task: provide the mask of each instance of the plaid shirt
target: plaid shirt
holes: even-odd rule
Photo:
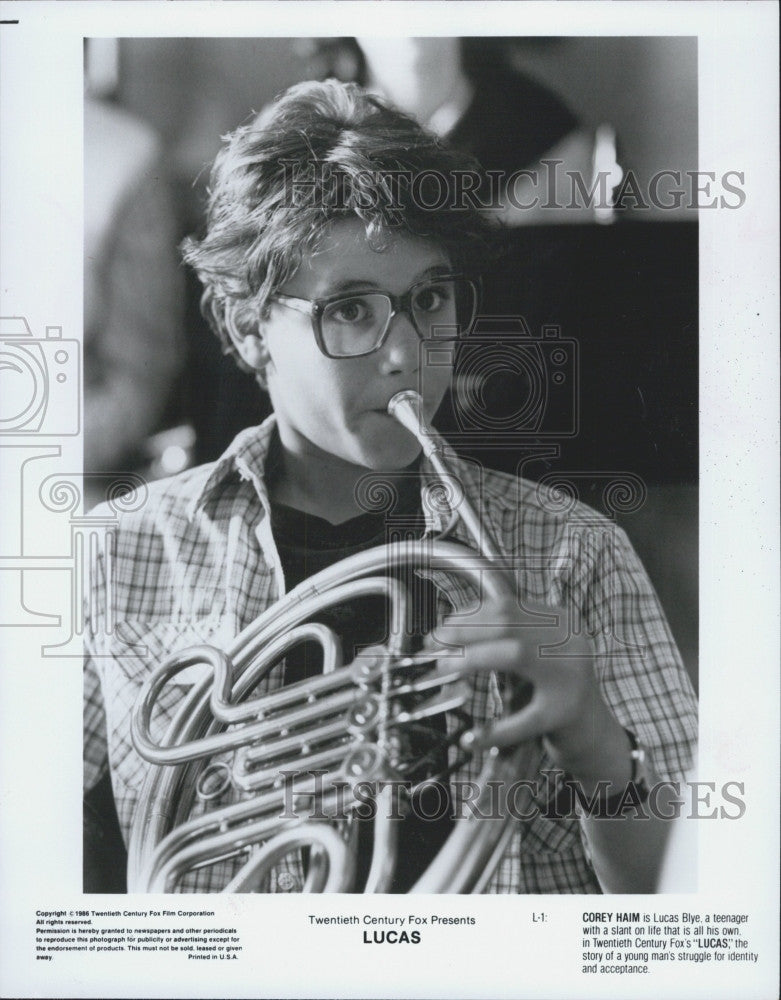
[[[109,766],[120,823],[127,840],[148,764],[136,753],[130,738],[130,716],[144,678],[169,654],[203,642],[226,648],[234,637],[284,593],[284,578],[272,532],[264,466],[275,425],[273,416],[258,428],[245,429],[217,462],[150,485],[147,503],[119,513],[109,595],[103,561],[99,558],[91,576],[85,636],[85,788],[93,787]],[[691,764],[696,733],[696,708],[693,693],[653,588],[621,528],[582,504],[563,504],[561,495],[548,496],[534,484],[454,457],[449,465],[505,556],[512,560],[520,598],[548,605],[576,608],[597,649],[595,668],[604,696],[619,723],[633,731],[649,751],[655,770],[663,779],[680,780]],[[546,818],[542,813],[518,825],[488,889],[494,892],[557,893],[600,892],[576,818]],[[197,665],[178,675],[162,692],[152,734],[160,739],[197,672]],[[501,712],[500,690],[492,677],[476,679],[469,712],[478,725]],[[295,860],[272,875],[270,891],[290,891],[301,887],[301,871]],[[431,574],[436,584],[446,586],[448,600],[457,608],[474,601],[466,586]],[[427,533],[441,532],[446,519],[422,491]],[[216,889],[202,871],[191,887],[203,892]],[[553,767],[541,746],[535,752],[540,771]],[[476,759],[458,777],[475,779],[480,769]],[[453,533],[454,540],[472,542],[459,522]],[[271,671],[269,689],[281,683],[281,671]],[[106,601],[113,606],[113,622],[106,628]],[[423,460],[421,482],[430,470]]]

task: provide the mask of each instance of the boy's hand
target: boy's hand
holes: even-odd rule
[[[434,630],[437,642],[462,649],[439,660],[442,671],[457,669],[467,674],[494,670],[511,683],[513,678],[530,683],[532,691],[522,707],[499,721],[470,735],[472,746],[509,746],[541,736],[555,764],[579,780],[588,794],[601,779],[623,787],[631,778],[630,741],[604,700],[594,670],[595,647],[585,634],[571,634],[566,609],[526,604],[522,610],[514,599],[486,603],[473,615],[445,621]]]

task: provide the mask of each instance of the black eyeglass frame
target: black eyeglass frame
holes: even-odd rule
[[[326,297],[311,300],[279,293],[270,297],[270,301],[274,301],[310,317],[317,346],[323,355],[335,361],[368,356],[381,349],[388,337],[394,317],[402,313],[406,314],[421,341],[427,339],[421,332],[412,310],[412,299],[417,289],[440,282],[458,280],[468,282],[473,294],[473,311],[468,323],[463,327],[458,323],[459,335],[452,337],[435,338],[444,342],[464,339],[471,328],[479,310],[481,286],[479,281],[462,273],[446,273],[418,281],[401,295],[395,296],[388,292],[372,289],[336,293]],[[333,354],[326,347],[322,331],[322,317],[327,307],[337,302],[361,297],[363,295],[381,295],[390,302],[391,309],[385,328],[371,349],[355,354]]]

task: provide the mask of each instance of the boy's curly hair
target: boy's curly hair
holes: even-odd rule
[[[182,245],[184,260],[194,268],[204,286],[200,307],[228,353],[236,355],[232,337],[239,339],[256,331],[270,298],[293,276],[304,255],[317,252],[333,221],[356,216],[364,222],[370,245],[380,252],[393,232],[401,231],[434,241],[446,251],[454,267],[474,274],[485,261],[493,241],[493,228],[463,192],[473,186],[480,167],[475,160],[448,147],[414,120],[353,84],[329,81],[300,83],[289,89],[251,121],[227,136],[214,164],[210,183],[206,234],[202,240],[188,238]]]

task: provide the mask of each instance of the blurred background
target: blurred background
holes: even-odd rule
[[[179,265],[177,247],[183,236],[201,231],[208,173],[222,137],[295,81],[333,76],[369,85],[481,160],[488,170],[535,169],[541,159],[555,159],[584,176],[605,169],[617,185],[631,172],[642,192],[660,170],[697,170],[697,55],[695,38],[468,38],[464,39],[232,38],[88,39],[85,48],[85,471],[141,470],[150,479],[217,457],[240,429],[264,419],[269,406],[254,382],[223,356],[200,315],[198,282]],[[463,452],[495,467],[537,478],[569,474],[582,500],[614,517],[627,529],[657,588],[692,678],[697,678],[698,269],[696,212],[685,197],[676,208],[639,207],[631,197],[622,210],[515,211],[505,203],[505,254],[484,281],[483,315],[523,317],[532,335],[551,325],[576,346],[570,356],[577,385],[573,434],[568,414],[544,413],[537,451],[460,437],[459,407],[447,400],[438,422]],[[647,494],[617,510],[606,499],[606,483],[623,475],[644,482]],[[499,375],[484,391],[497,408],[498,426],[523,386]]]

